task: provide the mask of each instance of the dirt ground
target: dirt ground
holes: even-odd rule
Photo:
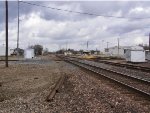
[[[23,99],[24,97],[26,102],[32,99],[36,96],[39,95],[40,92],[45,92],[49,93],[56,82],[62,74],[62,70],[60,70],[61,66],[62,65],[58,63],[60,62],[56,62],[51,59],[47,60],[47,58],[43,58],[43,61],[39,61],[37,62],[36,60],[32,62],[30,61],[25,61],[17,63],[18,62],[10,62],[8,68],[5,68],[4,62],[1,62],[0,69],[0,111],[1,113],[5,112],[6,109],[7,113],[12,111],[7,111],[10,106],[12,106],[15,101],[18,101]],[[47,97],[43,97],[44,100]]]
[[[5,68],[4,65],[0,65],[0,113],[148,113],[150,108],[146,106],[144,107],[138,104],[138,102],[133,101],[121,94],[115,89],[114,89],[108,85],[102,80],[97,79],[92,77],[91,74],[87,73],[79,68],[73,65],[64,62],[57,58],[53,55],[49,56],[42,56],[40,60],[33,60],[14,62],[10,62],[9,68]],[[65,75],[67,76],[64,82],[59,91],[55,96],[54,100],[50,102],[47,102],[46,99],[52,89],[60,76]]]

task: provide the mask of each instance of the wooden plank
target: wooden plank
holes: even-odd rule
[[[60,77],[55,86],[48,96],[47,97],[46,101],[50,101],[53,100],[53,99],[55,95],[58,91],[60,87],[63,83],[65,78],[64,74],[63,76]]]

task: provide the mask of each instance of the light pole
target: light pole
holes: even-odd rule
[[[118,57],[119,55],[119,45],[120,47],[119,42],[119,37],[118,40]]]
[[[88,50],[88,46],[89,42],[87,40],[87,52]]]

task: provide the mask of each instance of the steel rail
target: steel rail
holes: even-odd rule
[[[136,66],[131,64],[119,63],[115,62],[103,61],[98,61],[98,62],[112,65],[118,66],[125,67],[129,69],[141,70],[141,71],[150,73],[150,68],[149,67],[141,66]]]
[[[131,89],[143,95],[144,96],[148,97],[149,99],[150,97],[150,93],[144,91],[140,89],[136,88],[135,87],[125,83],[121,81],[115,79],[111,77],[107,76],[106,75],[92,69],[91,69],[88,67],[82,66],[85,65],[89,66],[91,66],[80,62],[79,62],[71,60],[65,59],[65,61],[66,61],[73,64],[88,70],[100,75],[102,75],[102,76],[111,80],[118,83]],[[84,64],[82,65],[80,64]]]
[[[97,66],[87,63],[84,63],[84,64],[94,67],[102,69],[106,71],[108,71],[112,73],[119,74],[124,76],[128,76],[128,77],[136,79],[141,81],[144,82],[150,83],[150,80],[145,79],[141,77],[129,75],[119,72],[109,69],[104,68]],[[81,61],[81,63],[82,63],[82,62]]]

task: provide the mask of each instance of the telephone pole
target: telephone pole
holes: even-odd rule
[[[107,48],[108,50],[108,46],[109,42],[107,42]]]
[[[5,27],[6,33],[6,49],[5,53],[6,51],[5,58],[6,67],[8,67],[8,1],[6,0],[5,2],[5,6],[6,10],[5,17],[6,21],[5,19],[6,25],[6,29]]]
[[[19,53],[18,54],[19,43],[19,0],[18,1],[18,26],[17,39],[17,56]]]
[[[87,51],[88,49],[88,44],[89,42],[87,40]]]
[[[150,32],[149,34],[149,53],[150,51]]]
[[[119,54],[119,45],[120,47],[119,42],[119,37],[118,40],[118,56]]]
[[[68,42],[66,42],[66,52],[68,48]]]

